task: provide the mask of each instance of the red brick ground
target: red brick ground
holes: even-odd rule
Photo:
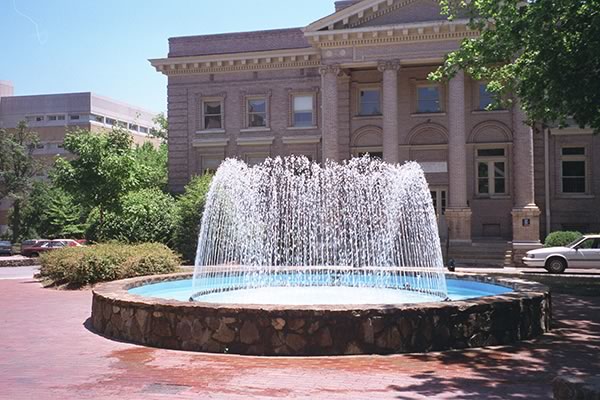
[[[419,355],[318,358],[267,358],[211,355],[146,348],[108,340],[86,329],[86,321],[90,314],[91,296],[90,291],[66,292],[42,289],[35,281],[0,281],[0,399],[15,399],[286,399],[547,399],[551,398],[551,381],[558,373],[579,374],[600,374],[600,298],[558,295],[554,297],[556,328],[552,333],[534,341],[510,347]]]

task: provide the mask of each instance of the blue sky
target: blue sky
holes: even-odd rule
[[[0,80],[13,81],[16,95],[90,91],[156,111],[166,110],[166,78],[155,71],[146,60],[167,56],[169,37],[303,26],[332,12],[335,0],[224,0],[220,1],[190,0],[0,0]]]

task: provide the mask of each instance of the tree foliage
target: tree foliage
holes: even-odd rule
[[[168,121],[166,115],[162,112],[157,114],[153,121],[157,126],[150,131],[152,136],[162,139],[163,143],[168,141]]]
[[[443,67],[430,76],[438,80],[451,77],[461,68],[477,79],[488,81],[488,89],[496,94],[497,100],[513,92],[519,97],[523,108],[531,121],[565,126],[572,117],[580,127],[588,126],[600,132],[600,30],[600,0],[504,0],[441,0],[442,10],[452,18],[468,16],[472,28],[480,33],[480,37],[464,40],[458,50],[449,54]]]
[[[176,211],[176,218],[173,243],[175,250],[179,252],[187,263],[193,263],[195,258],[196,251],[201,220],[203,214],[207,196],[212,179],[212,175],[206,175],[196,177],[185,187],[185,193],[178,199]]]
[[[33,154],[39,141],[38,134],[29,130],[25,122],[20,122],[15,130],[10,130],[0,129],[0,200],[7,198],[11,200],[13,204],[10,223],[14,242],[21,238],[21,204],[27,197],[32,189],[35,175],[39,172],[39,163],[34,159]]]
[[[134,156],[136,163],[138,181],[138,188],[151,188],[155,187],[165,191],[167,190],[168,180],[167,168],[168,152],[167,144],[161,144],[157,150],[152,143],[147,142],[142,145],[134,149]]]
[[[99,242],[116,241],[127,243],[143,243],[152,242],[170,244],[172,239],[175,222],[175,200],[169,195],[164,193],[157,188],[129,192],[120,199],[118,208],[107,211],[104,217],[104,223],[100,224],[98,212],[91,212],[89,219],[89,226],[87,234],[88,239]]]

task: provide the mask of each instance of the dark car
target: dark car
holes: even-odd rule
[[[12,243],[9,241],[0,241],[0,255],[5,255],[12,256]]]
[[[21,255],[28,257],[38,257],[40,253],[50,250],[47,246],[50,242],[49,240],[29,240],[22,243],[21,251]]]

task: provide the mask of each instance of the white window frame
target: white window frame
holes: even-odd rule
[[[290,103],[290,110],[289,127],[296,129],[313,129],[317,128],[316,101],[316,96],[314,92],[294,92],[289,95]],[[299,97],[310,97],[312,100],[312,105],[311,114],[312,116],[311,125],[307,126],[300,126],[296,125],[296,118],[295,99]]]
[[[223,97],[203,97],[200,101],[200,122],[199,127],[201,132],[224,132],[225,116],[225,103]],[[206,117],[211,116],[213,117],[219,115],[220,117],[220,128],[208,128],[206,125]],[[220,103],[220,114],[207,114],[205,105],[208,103]]]
[[[253,130],[262,130],[270,128],[269,103],[269,96],[265,95],[249,95],[245,97],[245,112],[244,114],[245,122],[244,126],[248,129]],[[252,100],[263,100],[265,104],[265,108],[264,112],[251,112],[249,105]],[[264,114],[264,125],[256,126],[251,126],[250,123],[251,115],[253,115]]]
[[[590,186],[588,181],[590,178],[588,168],[588,148],[584,145],[565,145],[560,147],[560,157],[559,161],[560,165],[560,191],[561,195],[568,196],[577,196],[588,195]],[[564,192],[564,166],[563,162],[569,162],[583,162],[585,175],[583,176],[584,180],[585,190],[582,192]],[[564,155],[563,150],[569,148],[579,148],[583,149],[584,153],[583,155]]]
[[[508,150],[506,146],[493,146],[475,147],[475,164],[474,169],[475,185],[475,192],[478,197],[506,197],[510,195],[510,179],[509,181],[510,167],[508,157]],[[495,164],[500,162],[504,162],[504,192],[496,193],[495,188],[496,173],[495,172]],[[482,178],[479,175],[479,163],[487,163],[488,173],[487,179],[489,192],[484,193],[480,192],[479,183]],[[479,156],[479,150],[502,150],[505,154],[502,156]]]

